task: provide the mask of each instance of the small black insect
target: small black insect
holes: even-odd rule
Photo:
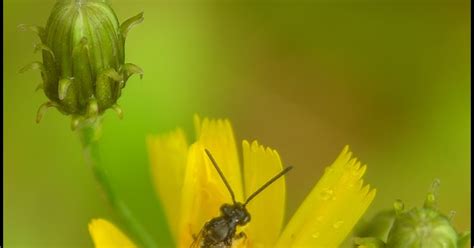
[[[226,248],[231,247],[233,240],[236,240],[245,237],[245,233],[241,232],[236,235],[236,230],[237,226],[243,226],[250,222],[251,217],[249,212],[247,211],[246,206],[252,199],[279,178],[293,168],[291,166],[286,168],[268,181],[246,199],[245,203],[236,202],[234,194],[229,184],[217,164],[215,160],[209,151],[206,148],[205,151],[227,188],[231,196],[233,203],[231,204],[223,204],[220,208],[221,215],[212,219],[205,224],[196,238],[194,235],[194,241],[191,245],[191,248]]]

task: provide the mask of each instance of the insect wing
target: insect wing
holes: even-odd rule
[[[193,236],[194,240],[191,244],[190,248],[200,248],[203,242],[204,238],[204,231],[203,233],[204,228],[202,228],[198,234],[197,236]]]

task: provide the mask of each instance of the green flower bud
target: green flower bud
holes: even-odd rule
[[[39,122],[45,110],[50,107],[55,107],[62,113],[73,116],[72,126],[73,130],[81,121],[94,119],[98,117],[110,108],[116,111],[120,118],[123,110],[116,104],[121,92],[130,76],[135,73],[143,75],[143,71],[136,65],[124,62],[125,56],[124,48],[126,35],[133,26],[143,21],[143,12],[127,20],[120,25],[114,12],[106,0],[59,0],[54,7],[45,28],[34,26],[21,25],[21,29],[35,31],[41,40],[35,47],[35,51],[42,51],[43,62],[34,62],[24,67],[20,72],[30,69],[40,69],[43,82],[37,89],[42,88],[49,101],[40,106],[37,116],[37,122]]]
[[[412,248],[460,248],[465,247],[470,238],[470,231],[458,234],[450,222],[454,215],[454,211],[448,216],[442,214],[437,208],[437,201],[436,196],[439,185],[439,180],[434,181],[431,192],[427,196],[423,207],[416,207],[409,210],[404,210],[404,204],[398,199],[394,204],[394,210],[377,215],[370,223],[359,231],[358,235],[366,238],[356,238],[355,242],[359,247],[390,248],[401,248],[405,247]]]
[[[414,208],[398,215],[388,236],[387,243],[387,247],[434,247],[432,248],[441,247],[447,247],[457,248],[458,235],[452,226],[448,218],[432,208],[422,208]]]

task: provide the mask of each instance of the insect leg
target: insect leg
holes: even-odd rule
[[[243,239],[241,238],[247,239],[247,235],[243,232],[239,232],[239,233],[235,235],[234,239],[236,240]]]
[[[232,245],[233,239],[232,237],[229,237],[224,240],[224,244],[228,247],[230,247]]]
[[[202,234],[204,229],[203,227],[197,235],[193,233],[191,234],[193,239],[193,241],[190,246],[190,248],[200,247],[200,241],[201,243],[203,236],[202,238]]]
[[[240,232],[235,235],[234,234],[233,242],[237,243],[238,245],[236,246],[241,247],[251,247],[251,245],[249,245],[249,240],[244,232]]]

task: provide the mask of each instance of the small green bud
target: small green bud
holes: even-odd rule
[[[387,247],[431,247],[435,248],[440,247],[450,247],[455,248],[457,247],[458,235],[454,229],[446,216],[433,209],[424,207],[422,208],[414,208],[398,215],[388,236],[387,243]]]
[[[19,25],[20,29],[34,31],[40,38],[40,42],[35,45],[35,51],[42,51],[43,63],[37,61],[30,64],[21,69],[20,73],[31,69],[40,69],[43,82],[37,89],[42,89],[50,101],[40,106],[37,116],[38,123],[47,108],[54,107],[64,114],[73,116],[72,128],[73,129],[83,121],[97,118],[110,108],[122,116],[122,109],[116,104],[121,92],[130,76],[137,73],[142,77],[144,71],[136,65],[124,62],[125,56],[124,47],[126,36],[132,27],[143,21],[143,12],[127,20],[120,25],[115,13],[106,0],[59,0],[53,8],[45,28],[29,25]]]
[[[368,226],[367,225],[359,231],[358,235],[365,238],[356,238],[354,243],[360,247],[375,247],[398,248],[408,247],[411,248],[460,248],[465,247],[470,238],[470,231],[459,234],[454,228],[451,221],[455,213],[453,210],[448,216],[442,214],[437,208],[437,196],[439,185],[439,180],[435,180],[430,191],[427,195],[423,207],[416,207],[409,210],[404,210],[404,205],[402,201],[398,200],[394,203],[394,209],[389,212],[383,212],[375,217]]]

